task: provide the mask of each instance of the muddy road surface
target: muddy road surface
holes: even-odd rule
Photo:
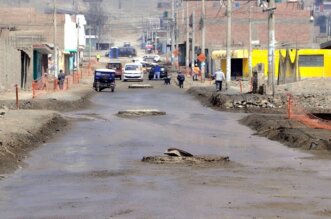
[[[237,122],[245,115],[237,113],[220,112],[204,107],[197,101],[177,87],[164,85],[160,82],[152,82],[154,89],[127,89],[129,83],[119,82],[115,92],[106,91],[96,94],[91,100],[93,104],[88,109],[64,114],[72,122],[71,129],[65,131],[64,135],[51,140],[32,152],[22,168],[0,181],[0,204],[1,218],[163,218],[274,218],[299,219],[330,218],[331,214],[331,161],[327,159],[318,159],[312,155],[301,151],[289,148],[281,144],[255,135],[253,131]],[[177,163],[147,163],[140,160],[145,156],[161,156],[168,147],[177,147],[199,156],[228,156],[230,160],[228,164],[220,165],[201,165]],[[166,112],[167,115],[126,118],[115,115],[120,111],[133,109],[157,109]]]

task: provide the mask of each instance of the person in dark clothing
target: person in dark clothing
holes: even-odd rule
[[[185,79],[185,75],[181,72],[179,72],[177,78],[179,87],[182,88],[183,88],[183,86]]]
[[[60,90],[63,90],[63,87],[65,79],[65,75],[63,71],[64,70],[60,70],[60,72],[58,76],[58,82]]]
[[[154,69],[154,79],[160,79],[160,77],[161,67],[158,65],[156,65]]]

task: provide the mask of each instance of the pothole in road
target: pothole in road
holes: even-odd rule
[[[98,178],[106,178],[110,177],[123,176],[127,174],[127,171],[117,171],[101,170],[95,170],[93,171],[88,172],[84,173],[83,172],[83,176],[87,177]]]
[[[125,118],[129,117],[134,117],[151,116],[155,116],[166,115],[166,112],[155,109],[137,109],[133,110],[128,110],[120,111],[116,114],[120,117],[125,117]]]
[[[132,84],[127,87],[129,88],[152,88],[154,87],[150,84]]]
[[[164,153],[168,155],[169,156],[147,156],[142,158],[142,162],[144,162],[156,164],[175,164],[191,166],[210,167],[227,167],[234,162],[231,162],[228,156],[207,155],[201,156],[196,156],[184,151],[177,149],[173,150],[169,149]]]
[[[93,113],[78,113],[80,114],[68,115],[67,116],[68,118],[75,119],[82,121],[99,120],[108,121],[108,120],[104,118],[100,115]]]

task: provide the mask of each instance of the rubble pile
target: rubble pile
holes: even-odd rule
[[[133,117],[150,116],[155,116],[166,115],[166,112],[155,109],[136,109],[132,110],[127,110],[119,111],[117,114],[117,116],[122,117]]]
[[[199,156],[193,155],[190,153],[186,151],[176,148],[169,148],[164,154],[168,156],[150,156],[144,157],[142,158],[142,162],[152,163],[157,164],[182,164],[190,166],[194,165],[199,166],[223,166],[227,165],[230,161],[229,157],[227,156],[214,156],[216,155],[210,156],[212,155],[206,156]]]
[[[234,109],[238,108],[239,109],[254,108],[258,109],[260,108],[269,109],[283,109],[286,107],[287,101],[286,97],[281,95],[273,97],[271,96],[266,95],[250,94],[237,94],[231,95],[219,93],[214,92],[210,97],[210,101],[213,106],[217,106],[226,109]]]
[[[197,165],[208,165],[219,166],[217,165],[223,166],[230,162],[229,157],[225,156],[198,156],[188,157],[178,156],[180,157],[174,156],[148,156],[142,158],[142,162],[152,163],[157,164],[176,164]]]

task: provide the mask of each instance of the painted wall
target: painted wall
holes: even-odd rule
[[[300,74],[301,78],[327,77],[331,77],[331,50],[311,49],[299,49],[298,52],[298,56],[303,55],[323,55],[324,57],[324,66],[318,67],[317,66],[311,67],[302,67],[302,66],[297,69],[297,74],[298,74],[300,70]],[[268,67],[268,50],[253,50],[252,55],[252,66],[256,66],[259,63],[264,63],[265,74],[267,77]],[[285,48],[284,50],[275,50],[275,76],[279,75],[278,74],[278,66],[280,54],[281,51],[282,56],[285,56],[286,52]],[[294,50],[290,50],[290,57],[292,61],[295,59],[295,50],[293,49]]]
[[[323,55],[324,66],[299,66],[296,73],[302,78],[312,78],[327,77],[331,77],[331,50],[315,49],[298,49],[298,61],[300,56],[307,55]],[[268,49],[256,49],[252,51],[252,65],[253,67],[260,63],[264,63],[264,70],[265,76],[267,76],[268,68]],[[221,67],[224,72],[226,72],[226,50],[213,51],[213,59],[221,61]],[[248,79],[249,73],[248,59],[244,50],[237,50],[239,55],[243,59],[243,77]],[[280,54],[281,53],[283,57],[286,55],[286,49],[280,50],[275,50],[275,79],[278,75],[278,71]],[[295,58],[296,52],[294,48],[293,50],[289,50],[290,54],[290,59],[293,61]],[[236,57],[236,53],[232,53],[233,58],[240,58],[240,57]]]
[[[76,17],[76,21],[79,26],[79,44],[80,48],[84,49],[86,47],[85,32],[85,26],[87,23],[84,15],[77,15]]]
[[[76,20],[74,16],[71,16],[66,14],[65,16],[64,33],[64,50],[67,51],[77,51],[77,47],[78,33],[76,26]]]

